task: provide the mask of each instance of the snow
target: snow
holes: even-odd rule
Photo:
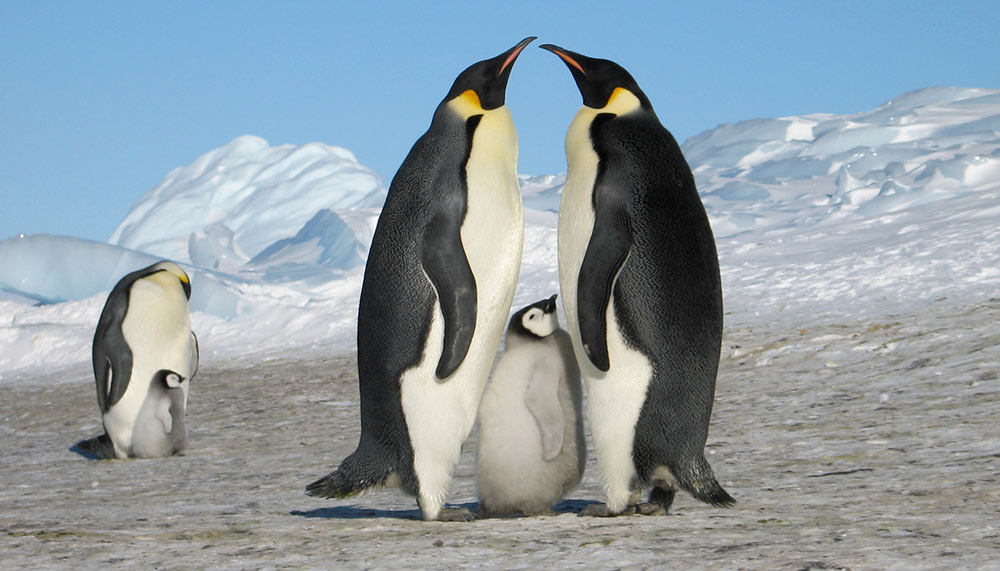
[[[690,139],[682,147],[692,166],[717,238],[730,322],[807,310],[814,316],[878,313],[942,296],[984,295],[997,285],[1000,172],[1000,92],[986,89],[931,88],[899,96],[876,109],[843,116],[820,114],[729,123]],[[96,321],[95,308],[121,275],[165,257],[181,263],[193,277],[192,315],[205,352],[218,355],[244,355],[306,345],[347,351],[353,345],[354,318],[365,257],[385,192],[380,176],[360,164],[348,150],[319,143],[272,146],[258,137],[242,136],[174,171],[138,200],[106,244],[62,236],[22,236],[0,241],[3,337],[9,341],[0,355],[0,380],[34,369],[86,362],[88,351],[64,353],[54,361],[50,346],[86,347],[86,324]],[[555,225],[564,175],[520,176],[526,211],[526,242],[517,303],[526,303],[558,292]],[[59,304],[49,328],[39,332],[30,315],[54,310],[49,304]]]
[[[770,491],[809,484],[810,495],[796,500],[821,502],[819,483],[843,464],[865,466],[861,458],[898,480],[909,477],[897,448],[957,447],[971,455],[995,452],[995,436],[976,443],[950,398],[980,408],[982,426],[996,425],[997,368],[996,306],[1000,284],[1000,90],[937,87],[904,94],[875,109],[848,115],[817,114],[725,124],[690,139],[682,147],[694,172],[717,239],[726,303],[724,362],[709,451],[731,460],[715,470],[736,479],[734,495],[774,513],[758,520],[778,534],[803,522],[778,499],[752,495],[758,486],[745,462],[780,474]],[[356,381],[350,360],[329,366],[329,358],[352,354],[364,260],[386,191],[381,179],[346,150],[319,143],[272,146],[258,137],[244,136],[177,169],[139,199],[106,244],[63,236],[16,236],[0,243],[0,390],[57,391],[67,381],[90,390],[90,342],[107,293],[121,275],[165,257],[176,261],[192,276],[192,323],[202,345],[202,377],[230,386],[239,399],[251,394],[237,383],[276,383],[286,406],[302,406],[308,399],[338,410],[337,450],[349,452],[356,440]],[[514,309],[557,292],[556,215],[565,175],[520,176],[526,223],[523,263]],[[862,536],[906,532],[848,501],[831,529],[862,554]],[[229,465],[220,457],[225,426],[254,424],[235,409],[213,433],[214,416],[203,416],[202,451],[195,432],[189,457]],[[997,535],[949,511],[944,518],[961,528],[955,537],[975,553]],[[738,513],[688,505],[688,522],[667,521],[694,534]],[[288,477],[298,485],[325,472],[333,461],[318,434],[310,445],[325,458],[293,453],[310,468]],[[898,485],[904,495],[976,477],[934,472]],[[904,407],[938,416],[933,425],[910,426],[904,435],[881,421],[906,422]],[[298,488],[282,496],[321,519],[341,512],[300,497]],[[399,506],[412,511],[411,501],[388,492],[357,499],[358,505]],[[97,410],[90,401],[77,405],[88,430],[73,430],[66,443],[96,431]],[[812,407],[825,405],[843,400],[850,425],[827,421]],[[861,554],[845,560],[861,567],[888,568],[906,559]],[[596,472],[591,465],[577,497],[600,498]],[[850,476],[855,495],[877,486],[862,472]],[[627,559],[580,559],[607,566],[627,566],[628,548],[613,552]],[[789,476],[782,462],[800,467],[816,479]],[[190,407],[195,416],[209,389],[197,389]],[[729,528],[720,531],[739,553],[741,537]],[[997,473],[996,455],[978,462],[986,473]],[[866,533],[851,531],[850,518],[871,522]],[[388,522],[382,527],[412,535],[419,529]],[[759,429],[739,424],[765,409]],[[290,527],[323,528],[308,515]],[[460,470],[456,498],[471,493]],[[656,537],[656,523],[628,524]],[[257,396],[257,414],[268,409],[267,396]],[[917,459],[928,471],[936,466],[928,455]],[[248,567],[277,559],[240,559]],[[913,513],[909,529],[927,530]],[[296,382],[308,385],[309,396],[297,395]],[[516,524],[496,523],[507,532],[518,533]],[[992,559],[963,559],[973,568]],[[630,561],[650,564],[656,560],[637,555]],[[576,529],[562,522],[542,529]],[[146,464],[133,463],[138,481]],[[0,425],[12,433],[10,415]],[[330,373],[339,392],[331,397]],[[55,462],[68,461],[63,449]]]
[[[943,296],[983,295],[997,285],[1000,172],[1000,92],[986,89],[931,88],[899,96],[876,109],[843,116],[825,114],[744,121],[720,126],[690,139],[682,146],[695,174],[718,241],[730,323],[806,310],[814,316],[879,313]],[[258,137],[242,136],[174,171],[138,200],[106,244],[62,236],[22,236],[0,241],[3,338],[9,341],[0,355],[0,379],[89,359],[87,351],[62,352],[54,361],[51,346],[86,347],[99,303],[121,275],[165,257],[180,262],[193,277],[192,317],[205,351],[219,356],[246,355],[304,345],[349,351],[353,343],[355,313],[365,257],[385,192],[380,176],[359,164],[348,150],[319,143],[272,146]],[[555,219],[565,175],[520,176],[526,211],[526,242],[517,305],[558,292]],[[53,302],[60,306],[49,326],[40,331],[29,315],[53,311]]]
[[[182,262],[194,261],[188,255],[189,237],[193,232],[206,230],[220,221],[232,232],[234,240],[249,256],[254,256],[274,242],[291,236],[321,209],[349,209],[381,206],[385,195],[385,188],[379,176],[359,163],[349,150],[314,142],[296,148],[292,145],[271,146],[259,137],[243,136],[218,149],[206,153],[187,166],[173,170],[162,182],[139,199],[109,239],[110,243]]]

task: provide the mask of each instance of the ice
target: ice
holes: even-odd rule
[[[295,236],[279,240],[266,248],[254,257],[249,264],[254,270],[265,269],[268,281],[285,281],[307,276],[316,266],[346,270],[353,268],[363,263],[365,251],[344,220],[328,209],[323,209],[307,222]]]
[[[0,289],[43,304],[56,304],[68,301],[82,300],[100,294],[106,294],[125,274],[160,261],[158,257],[105,243],[64,236],[52,236],[43,234],[12,238],[0,242],[0,259],[5,260],[0,266]],[[226,284],[245,281],[236,277],[195,269],[185,265],[194,285],[190,305],[192,309],[223,317],[231,317],[239,313],[239,304],[234,286]]]
[[[157,186],[139,199],[109,239],[110,243],[189,263],[188,247],[191,233],[204,232],[221,220],[233,233],[233,243],[252,257],[276,241],[291,236],[319,211],[324,209],[381,207],[386,190],[379,175],[358,163],[350,151],[320,143],[312,143],[298,147],[291,145],[270,146],[264,139],[243,135],[225,146],[202,155],[191,164],[174,170]]]
[[[766,298],[756,300],[758,313],[794,305],[788,292],[814,292],[812,299],[833,304],[856,298],[863,287],[892,290],[892,281],[869,280],[864,273],[884,265],[879,275],[922,276],[926,287],[911,294],[918,299],[963,283],[988,284],[991,274],[980,269],[994,263],[992,247],[980,246],[968,260],[935,261],[948,271],[912,271],[916,264],[889,251],[928,257],[909,248],[877,248],[878,240],[912,240],[932,234],[950,235],[964,211],[981,226],[995,219],[995,195],[1000,183],[1000,134],[993,129],[1000,114],[1000,90],[936,88],[901,95],[876,109],[845,115],[820,114],[744,121],[720,126],[690,139],[682,147],[695,173],[723,258],[723,277],[736,286],[726,288],[729,308],[765,284]],[[350,151],[320,143],[273,146],[259,138],[246,135],[173,171],[137,201],[107,244],[56,236],[27,236],[0,242],[0,302],[17,309],[22,324],[34,303],[57,304],[64,311],[98,305],[122,274],[164,258],[181,262],[192,276],[194,322],[204,328],[203,347],[226,354],[318,343],[344,349],[351,347],[363,265],[385,193],[380,177],[356,161]],[[525,252],[516,304],[549,296],[558,290],[555,225],[565,174],[519,176],[526,209]],[[879,230],[866,249],[883,254],[862,258],[842,255],[859,247],[857,240]],[[26,368],[44,362],[39,345],[19,344],[39,353],[17,358]],[[810,263],[786,274],[799,246]],[[927,222],[946,210],[953,219],[936,227]],[[989,234],[980,228],[966,240],[983,242]],[[83,353],[65,357],[69,361],[85,359]],[[963,262],[979,267],[956,270]],[[759,257],[773,249],[782,255]]]
[[[46,304],[86,298],[103,291],[109,291],[122,276],[131,271],[158,262],[159,258],[149,254],[90,240],[61,236],[42,235],[14,237],[0,242],[0,288]]]
[[[761,315],[783,315],[809,307],[811,316],[883,311],[868,299],[927,299],[991,285],[995,275],[982,269],[997,266],[995,224],[1000,183],[1000,134],[993,129],[1000,112],[1000,90],[934,88],[902,95],[873,110],[844,115],[823,114],[752,120],[723,125],[687,140],[682,147],[693,170],[720,248],[729,320],[751,320]],[[192,312],[206,354],[231,355],[284,350],[305,344],[342,352],[353,347],[357,304],[367,251],[386,192],[380,177],[359,163],[348,150],[319,143],[272,146],[258,137],[245,135],[174,170],[136,202],[107,244],[57,236],[26,236],[0,242],[0,309],[18,318],[2,319],[15,350],[5,346],[0,361],[12,371],[84,362],[98,311],[112,285],[129,271],[165,258],[181,262],[193,279]],[[519,176],[526,211],[525,248],[515,306],[557,293],[556,219],[565,174]],[[79,348],[68,353],[51,353],[48,345]],[[45,312],[45,326],[28,316]]]
[[[528,176],[522,175],[518,177],[525,208],[540,211],[558,212],[561,197],[561,190],[565,182],[565,175],[548,175]]]
[[[995,154],[1000,145],[1000,134],[993,122],[1000,109],[1000,92],[985,89],[933,88],[902,95],[874,110],[839,116],[818,114],[770,120],[746,121],[722,126],[688,140],[682,147],[696,174],[699,189],[708,208],[717,238],[734,235],[750,230],[789,228],[806,220],[811,224],[854,216],[869,216],[947,199],[964,190],[992,187],[1000,174]],[[762,189],[757,200],[733,200],[735,189],[747,189],[747,183]]]
[[[770,193],[761,186],[737,181],[731,181],[714,191],[711,192],[723,200],[730,201],[756,201],[765,199],[770,197]]]
[[[194,265],[205,268],[224,271],[234,270],[246,263],[249,259],[236,242],[233,231],[222,222],[216,222],[204,230],[192,232],[188,241],[188,248],[189,258]]]

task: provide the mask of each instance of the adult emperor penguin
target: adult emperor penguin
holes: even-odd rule
[[[196,372],[199,358],[197,340],[191,329],[188,302],[192,289],[187,275],[176,263],[164,261],[127,274],[112,289],[99,320],[93,343],[93,364],[97,388],[97,396],[105,431],[104,435],[80,442],[77,446],[81,452],[102,458],[163,457],[179,452],[186,446],[187,440],[184,418],[190,382]]]
[[[612,61],[587,57],[553,45],[542,45],[562,59],[572,74],[583,97],[583,105],[570,124],[566,138],[568,173],[560,205],[558,239],[560,285],[569,329],[587,388],[587,412],[608,503],[586,510],[589,515],[616,515],[634,512],[641,492],[652,487],[649,503],[637,506],[640,513],[666,513],[679,486],[701,501],[723,507],[735,502],[717,481],[704,455],[720,354],[723,317],[720,273],[713,234],[690,169],[672,135],[660,123],[647,97],[627,71]]]
[[[548,513],[553,505],[578,484],[584,470],[586,451],[583,428],[582,391],[580,375],[568,333],[558,327],[556,295],[518,310],[512,317],[506,335],[506,350],[497,365],[484,393],[479,412],[479,438],[477,456],[477,476],[481,515],[535,515]]]
[[[527,38],[500,55],[474,64],[462,72],[435,111],[429,130],[417,140],[392,182],[372,240],[361,293],[358,321],[358,362],[361,403],[361,435],[357,449],[332,473],[306,487],[309,495],[342,498],[379,486],[396,486],[417,498],[423,519],[470,519],[469,510],[442,510],[461,449],[475,422],[476,413],[512,301],[524,241],[522,204],[516,175],[517,139],[511,115],[505,105],[505,88],[515,60],[532,38]]]

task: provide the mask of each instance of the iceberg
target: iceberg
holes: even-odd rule
[[[209,233],[214,225],[222,222],[232,233],[232,251],[241,250],[251,258],[276,241],[293,235],[318,212],[324,209],[381,207],[387,191],[379,175],[359,163],[349,150],[320,143],[272,146],[257,136],[242,136],[222,147],[206,153],[187,166],[175,169],[162,181],[138,200],[108,240],[112,244],[188,263],[196,263],[190,257],[191,235],[196,232]],[[196,247],[196,255],[205,251]]]

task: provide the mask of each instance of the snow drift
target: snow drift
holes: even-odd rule
[[[902,95],[873,110],[849,115],[817,114],[725,124],[687,140],[682,148],[694,172],[718,241],[729,324],[769,319],[885,313],[905,305],[942,297],[996,295],[1000,274],[1000,90],[932,88]],[[90,338],[107,291],[123,274],[165,257],[181,263],[193,278],[192,317],[205,355],[239,356],[303,346],[334,352],[352,348],[364,259],[386,191],[381,179],[346,150],[319,143],[273,146],[258,137],[244,136],[169,173],[161,183],[141,197],[106,243],[45,234],[0,240],[0,379],[26,368],[87,361]],[[556,216],[564,175],[520,176],[526,211],[525,249],[516,306],[557,293]]]

